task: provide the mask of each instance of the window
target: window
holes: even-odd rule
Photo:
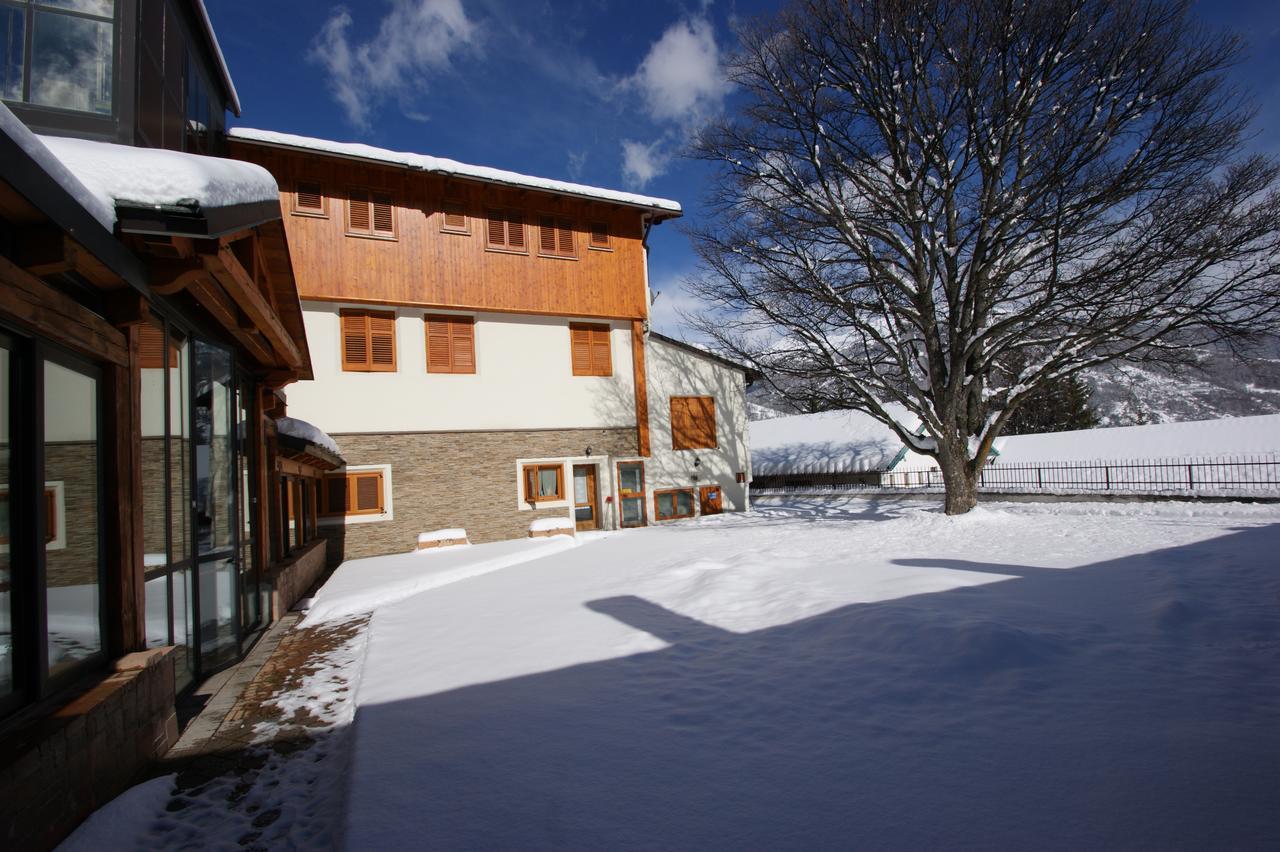
[[[475,374],[476,370],[474,347],[474,317],[439,315],[427,315],[425,319],[426,336],[427,369],[429,373]]]
[[[576,258],[573,224],[569,219],[548,215],[542,215],[539,219],[539,254],[545,256]]]
[[[394,224],[394,208],[391,194],[383,190],[370,190],[359,188],[349,188],[348,193],[346,230],[348,235],[392,239],[396,236]]]
[[[525,253],[527,252],[522,212],[513,210],[500,210],[492,209],[488,211],[487,248]]]
[[[138,326],[139,338],[139,360],[141,369],[162,369],[166,367],[164,330],[149,323],[143,323]],[[168,367],[177,367],[178,352],[175,347],[170,347],[168,354]]]
[[[715,399],[708,396],[688,396],[686,397],[672,397],[670,401],[671,411],[672,450],[712,449],[718,447],[716,428]]]
[[[441,230],[452,233],[469,234],[470,230],[465,204],[459,200],[447,199],[442,203],[441,218]]]
[[[102,115],[111,115],[113,111],[115,0],[81,0],[75,3],[0,3],[0,98],[17,102]]]
[[[46,546],[53,544],[57,541],[59,528],[59,510],[58,491],[56,487],[47,485],[44,492],[45,512],[45,531],[43,539]],[[7,546],[9,542],[9,534],[8,523],[9,511],[8,507],[9,495],[7,491],[0,491],[0,523],[0,546]]]
[[[346,472],[327,474],[323,478],[320,496],[320,514],[327,517],[382,514],[385,510],[384,479],[382,470],[372,471]]]
[[[656,516],[657,520],[669,520],[694,517],[694,493],[692,489],[669,489],[671,490],[654,491]]]
[[[612,361],[610,337],[610,326],[603,324],[570,323],[572,370],[574,376],[612,376]]]
[[[297,215],[327,217],[326,198],[323,191],[323,185],[319,180],[299,179],[294,183],[293,206],[292,212]]]
[[[603,250],[611,250],[610,230],[608,224],[604,222],[592,222],[589,226],[589,246],[592,249]]]
[[[528,464],[523,467],[525,501],[531,503],[564,500],[563,464]]]
[[[391,312],[345,310],[340,312],[342,343],[342,367],[344,371],[383,372],[396,372],[395,314]]]

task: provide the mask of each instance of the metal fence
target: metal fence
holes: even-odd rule
[[[1270,455],[1048,462],[1030,464],[1002,464],[998,460],[987,465],[981,475],[979,489],[992,492],[1065,493],[1151,493],[1191,495],[1280,496],[1280,455]],[[865,474],[852,475],[844,482],[839,474],[821,474],[810,477],[794,474],[777,477],[760,477],[763,481],[751,489],[755,494],[792,493],[799,491],[940,490],[943,485],[941,474],[937,469],[883,472],[875,483]]]

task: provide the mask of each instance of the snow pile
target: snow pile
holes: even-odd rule
[[[113,230],[115,221],[114,199],[105,198],[92,191],[73,174],[39,137],[32,133],[21,120],[17,118],[5,104],[0,101],[0,131],[9,137],[61,186],[95,219],[108,231]]]
[[[101,852],[104,840],[143,836],[167,805],[175,787],[175,775],[168,775],[151,779],[129,789],[111,801],[109,805],[96,811],[57,847],[58,852]]]
[[[997,441],[1000,464],[1015,464],[1048,461],[1083,461],[1109,459],[1138,459],[1204,457],[1234,455],[1280,454],[1280,413],[1248,417],[1231,417],[1212,420],[1165,423],[1026,435],[1009,436]]]
[[[277,432],[308,442],[320,447],[337,456],[341,455],[339,448],[335,440],[326,433],[307,421],[289,417],[281,417],[276,420]]]
[[[563,535],[545,538],[521,539],[477,547],[429,548],[396,555],[352,560],[343,563],[318,592],[302,623],[306,626],[347,619],[436,588],[516,565],[576,547],[577,540]]]
[[[540,518],[535,520],[531,523],[529,528],[531,532],[544,532],[556,530],[574,530],[576,525],[572,519],[565,517],[555,517],[551,518]]]
[[[1280,832],[1273,792],[1280,787],[1280,734],[1273,717],[1280,690],[1273,654],[1280,640],[1279,578],[1272,568],[1280,539],[1280,506],[994,503],[953,519],[918,503],[880,499],[801,503],[724,517],[721,523],[618,532],[574,549],[549,550],[516,570],[496,571],[377,606],[359,692],[345,836],[349,848],[618,848],[1261,847]],[[345,577],[377,591],[380,561],[365,560]],[[491,559],[504,545],[476,545],[460,556],[473,563]]]
[[[360,143],[345,143],[267,130],[237,127],[230,130],[228,135],[235,139],[314,151],[394,164],[428,172],[567,194],[680,213],[681,205],[676,201],[525,175],[489,167],[469,165],[454,160],[407,152],[397,152]]]
[[[864,412],[849,410],[785,416],[749,422],[753,473],[757,475],[843,473],[885,470],[903,450],[903,441],[888,427]],[[900,406],[890,406],[890,412],[899,422],[915,426],[919,421]]]
[[[197,206],[203,209],[261,202],[278,202],[279,190],[275,180],[265,168],[247,162],[160,149],[149,149],[70,138],[43,136],[38,138],[98,200],[100,208],[110,208],[113,214],[104,225],[109,228],[115,223],[114,208],[117,203],[139,206]]]
[[[467,539],[467,534],[465,529],[461,528],[446,528],[420,533],[417,538],[418,545],[435,542],[459,540],[463,540]]]

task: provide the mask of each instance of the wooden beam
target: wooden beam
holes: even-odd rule
[[[16,234],[14,240],[14,261],[21,267],[33,275],[40,276],[57,274],[72,271],[75,267],[75,245],[61,229],[49,227],[24,228]]]
[[[641,457],[648,458],[651,454],[648,406],[647,379],[644,344],[644,323],[634,319],[631,324],[632,340],[633,371],[638,452]]]
[[[202,255],[204,268],[218,280],[256,327],[263,334],[284,363],[293,368],[300,368],[303,364],[303,356],[278,317],[264,299],[256,284],[245,270],[233,250],[227,246],[221,246],[215,254]]]
[[[128,364],[128,351],[124,335],[103,318],[19,267],[7,259],[0,256],[0,313],[30,332],[52,338],[57,342],[91,358],[122,366]]]
[[[104,591],[108,603],[107,646],[113,657],[145,648],[145,570],[143,554],[143,509],[140,438],[141,406],[137,380],[140,363],[140,332],[136,326],[128,329],[128,364],[108,366],[103,373],[104,409],[104,492],[113,496],[104,508],[108,521],[105,525],[105,551],[107,582]]]
[[[197,279],[208,274],[201,263],[188,260],[154,259],[148,265],[148,271],[151,281],[150,288],[155,293],[166,296],[171,296],[180,292]]]
[[[150,303],[144,296],[134,290],[120,290],[107,295],[105,299],[105,309],[107,318],[114,326],[123,330],[130,326],[151,322]]]
[[[239,312],[234,302],[209,276],[203,276],[187,287],[190,293],[212,317],[240,343],[256,361],[267,366],[276,364],[270,348],[260,334],[253,330],[242,328],[239,319]]]

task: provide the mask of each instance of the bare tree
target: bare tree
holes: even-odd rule
[[[996,437],[1021,402],[1047,384],[1110,360],[1172,358],[1183,348],[1221,341],[1246,342],[1280,317],[1280,202],[1275,161],[1245,152],[1252,111],[1223,75],[1239,54],[1239,39],[1207,32],[1190,17],[1188,0],[799,0],[777,18],[740,30],[741,49],[730,69],[746,105],[699,137],[695,155],[718,164],[710,224],[693,233],[705,268],[691,285],[709,307],[694,323],[723,348],[759,367],[788,398],[864,410],[889,425],[911,448],[936,458],[946,483],[946,512],[960,514],[975,505],[978,476]]]

